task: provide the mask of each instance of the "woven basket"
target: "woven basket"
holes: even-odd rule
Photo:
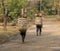
[[[21,29],[27,29],[27,19],[25,18],[18,18],[18,27]]]

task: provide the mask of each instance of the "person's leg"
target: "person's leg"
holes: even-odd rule
[[[22,32],[22,41],[24,44],[24,34],[26,33]]]
[[[37,35],[38,37],[38,28],[39,30],[38,25],[36,25],[36,29]]]
[[[21,33],[22,41],[24,44],[24,40],[26,35],[26,30],[22,30]]]
[[[22,39],[23,44],[26,36],[26,31],[24,31]]]
[[[42,25],[40,25],[40,34],[41,36],[42,29]]]

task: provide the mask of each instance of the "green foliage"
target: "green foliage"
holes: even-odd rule
[[[29,11],[28,9],[27,16],[28,17],[32,18],[30,19],[34,18],[35,10],[36,9],[30,9]]]
[[[21,12],[21,8],[26,8],[28,6],[29,2],[26,0],[4,0],[5,2],[5,9],[6,15],[10,20],[10,21],[14,20],[18,18],[19,15],[20,17]],[[42,10],[40,10],[40,1],[37,2],[36,9],[39,11],[41,11],[45,14],[52,15],[56,15],[57,13],[56,5],[55,7],[53,4],[53,0],[42,0],[42,5],[41,6]],[[31,9],[28,11],[27,16],[33,18],[31,17],[35,17],[34,16],[35,11],[33,7],[32,9]],[[1,0],[0,1],[0,18],[1,18],[3,14],[2,13],[2,7]],[[58,4],[57,2],[56,4]],[[56,9],[53,9],[54,8]]]
[[[27,0],[19,0],[19,2],[18,6],[22,7],[20,8],[25,8],[26,7],[28,3]]]
[[[47,0],[42,0],[42,5],[40,5],[40,1],[37,2],[37,10],[39,11],[43,11],[45,13],[49,15],[56,15],[57,13],[56,7],[54,7],[53,3],[55,2],[52,0],[53,1]],[[41,10],[40,9],[41,6]]]
[[[28,3],[27,0],[5,0],[5,12],[7,13],[5,13],[8,18],[14,20],[19,17],[17,16],[20,16],[21,10],[21,8],[26,8]],[[2,11],[1,3],[0,1],[0,16],[2,14],[1,9]]]
[[[41,4],[40,6],[40,1],[38,1],[36,7],[38,11],[42,11],[40,9]]]
[[[2,9],[1,0],[0,1],[0,18],[2,15]]]

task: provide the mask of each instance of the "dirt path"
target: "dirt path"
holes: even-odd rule
[[[51,21],[50,19],[44,19],[43,22],[44,20],[42,32],[42,36],[36,36],[36,30],[35,25],[29,28],[27,32],[27,36],[26,37],[25,42],[26,43],[22,44],[20,35],[19,34],[16,36],[11,38],[10,41],[2,45],[0,45],[0,51],[60,51],[60,25],[59,24],[55,24],[55,21]]]

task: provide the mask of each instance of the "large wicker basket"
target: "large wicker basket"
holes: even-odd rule
[[[18,25],[19,29],[27,29],[27,22],[28,22],[26,18],[18,18]]]

